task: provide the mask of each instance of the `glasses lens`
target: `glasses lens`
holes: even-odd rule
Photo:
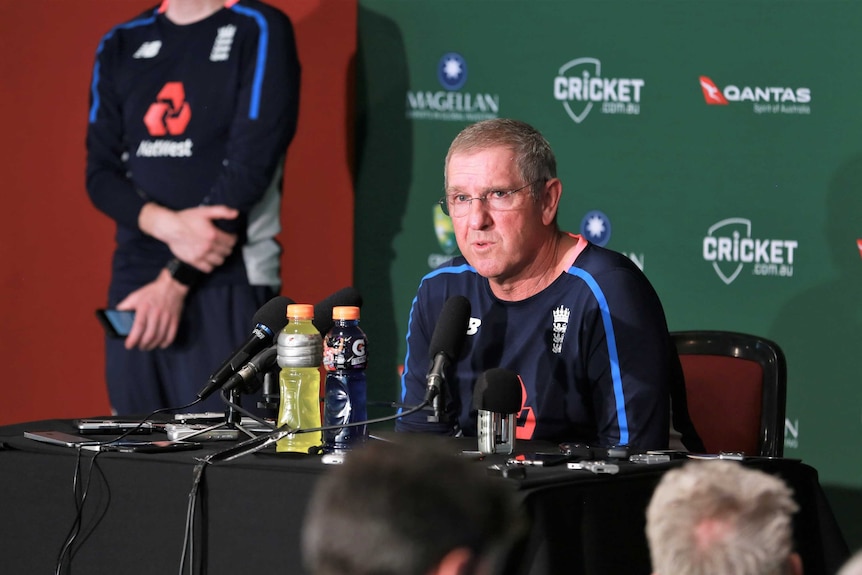
[[[449,216],[450,216],[450,212],[448,204],[448,198],[445,196],[438,200],[438,203],[440,206],[444,215]]]
[[[515,193],[521,190],[515,190],[515,191],[500,193],[492,193],[486,199],[489,209],[499,211],[509,210],[513,208],[515,201]]]

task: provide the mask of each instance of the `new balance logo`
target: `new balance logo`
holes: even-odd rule
[[[162,43],[161,41],[153,41],[151,42],[144,42],[133,55],[133,59],[148,59],[157,56],[160,50]]]

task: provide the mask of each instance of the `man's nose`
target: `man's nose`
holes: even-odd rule
[[[469,205],[467,217],[470,227],[477,228],[481,228],[487,226],[491,219],[490,212],[486,203],[485,198],[477,197],[472,199]]]

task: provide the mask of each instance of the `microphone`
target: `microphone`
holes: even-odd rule
[[[265,373],[275,366],[277,358],[277,345],[272,345],[258,353],[227,380],[222,389],[226,391],[230,391],[239,387],[242,393],[249,394],[256,392],[259,388],[261,384],[260,379],[255,375]]]
[[[516,372],[502,368],[492,368],[481,374],[477,380],[473,392],[473,403],[478,412],[478,448],[481,453],[486,454],[501,453],[510,454],[514,451],[515,437],[515,425],[516,415],[521,411],[522,397],[521,383]]]
[[[334,324],[332,318],[332,312],[334,307],[343,306],[349,306],[362,307],[363,301],[359,292],[353,287],[348,286],[332,294],[318,303],[314,305],[314,318],[312,322],[324,338]]]
[[[205,399],[225,384],[230,377],[251,357],[272,344],[275,337],[287,324],[286,310],[288,305],[294,303],[292,299],[282,296],[276,296],[263,305],[254,315],[253,320],[255,326],[249,338],[211,375],[207,384],[196,396],[201,400]]]
[[[429,355],[432,359],[430,368],[426,378],[426,391],[424,402],[433,403],[434,415],[428,417],[429,421],[439,422],[441,416],[442,388],[446,369],[455,362],[463,346],[470,319],[471,305],[468,299],[463,296],[457,295],[451,297],[445,302],[438,318],[438,322],[432,335],[429,351]]]
[[[277,358],[277,345],[271,345],[261,351],[238,369],[223,383],[223,388],[228,391],[239,388],[241,392],[248,394],[256,392],[260,385],[258,374],[264,374],[275,366]],[[332,294],[314,306],[314,318],[313,323],[322,336],[326,335],[333,325],[332,316],[332,308],[339,306],[351,306],[362,307],[362,297],[354,287],[346,287]],[[279,331],[287,324],[286,313],[286,303],[284,312],[285,318],[280,327],[275,332],[273,338],[277,337]],[[274,394],[265,391],[264,395],[272,395]]]

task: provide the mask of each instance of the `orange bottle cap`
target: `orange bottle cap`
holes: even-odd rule
[[[332,318],[335,320],[358,320],[360,316],[360,308],[356,306],[333,306]]]
[[[314,319],[314,306],[310,304],[288,304],[286,314],[288,318],[309,319]]]

